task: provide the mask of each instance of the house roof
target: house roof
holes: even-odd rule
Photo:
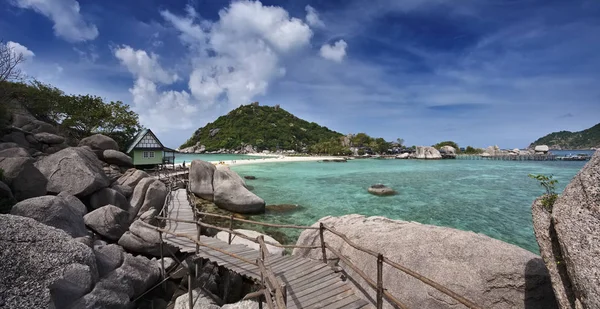
[[[164,150],[165,147],[156,136],[150,129],[144,129],[137,134],[133,141],[129,146],[126,153],[130,153],[140,142],[143,138],[145,136],[148,134],[151,134]]]

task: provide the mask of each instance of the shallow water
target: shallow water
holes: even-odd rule
[[[253,165],[243,165],[232,167],[239,175],[255,175],[257,180],[247,180],[254,192],[269,204],[298,204],[303,208],[294,212],[282,214],[268,214],[251,217],[255,220],[285,224],[310,225],[326,215],[337,216],[355,213],[370,216],[378,216],[450,227],[482,233],[538,253],[539,251],[533,232],[530,206],[533,200],[544,192],[538,183],[527,177],[529,173],[552,175],[558,180],[557,192],[561,192],[577,172],[583,167],[586,162],[538,162],[446,160],[429,161],[411,160],[384,160],[365,159],[339,163],[298,162],[294,163],[269,163]],[[398,191],[398,195],[381,197],[369,194],[366,189],[374,183],[382,183]],[[293,241],[300,233],[296,230],[285,232]]]
[[[238,160],[257,159],[263,157],[256,156],[252,156],[241,154],[191,154],[177,153],[175,159],[175,163],[179,164],[184,161],[189,164],[193,160],[215,161]]]

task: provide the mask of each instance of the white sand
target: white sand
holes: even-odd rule
[[[266,158],[246,159],[238,160],[208,161],[216,165],[223,164],[231,166],[244,165],[252,164],[273,163],[295,162],[316,161],[327,160],[340,159],[344,157],[320,156],[296,156],[290,157],[282,155],[270,154],[271,155],[259,154],[247,154],[253,156],[262,156],[260,157],[270,156]],[[186,167],[190,166],[191,162],[187,162]],[[181,164],[175,164],[176,167],[181,167]]]

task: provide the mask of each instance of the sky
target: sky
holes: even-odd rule
[[[27,59],[20,67],[27,76],[55,86],[70,94],[91,94],[128,104],[139,114],[142,125],[153,130],[165,145],[176,148],[188,139],[196,129],[237,107],[257,101],[262,105],[278,105],[299,117],[343,133],[362,132],[391,141],[402,137],[407,145],[430,145],[450,139],[463,146],[485,147],[498,144],[501,148],[526,147],[537,138],[554,131],[587,129],[600,121],[600,2],[596,0],[311,0],[258,1],[180,0],[7,0],[0,2],[0,39]]]

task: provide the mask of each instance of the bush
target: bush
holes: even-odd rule
[[[438,143],[432,146],[433,147],[439,150],[441,147],[445,146],[449,146],[453,147],[458,153],[460,150],[458,144],[452,141],[444,141],[439,143]]]
[[[464,152],[466,154],[479,154],[483,153],[483,150],[478,148],[475,148],[471,146],[467,146]]]
[[[552,175],[546,176],[541,174],[537,175],[529,174],[528,176],[533,179],[538,180],[540,184],[546,191],[544,195],[541,200],[543,206],[551,213],[554,204],[558,196],[558,195],[555,191],[555,186],[558,181],[554,179]]]

